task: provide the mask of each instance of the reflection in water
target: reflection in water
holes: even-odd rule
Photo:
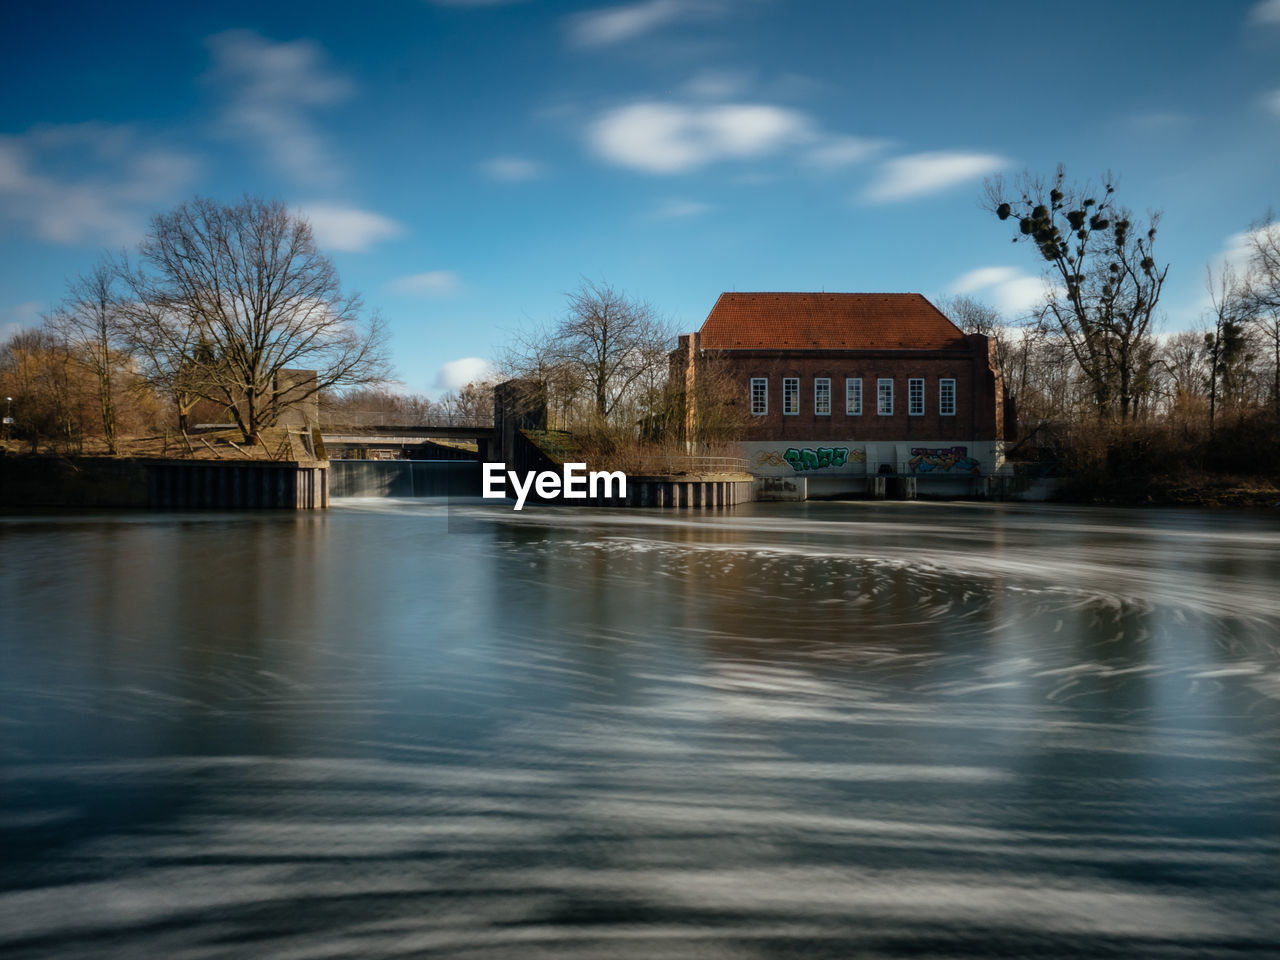
[[[0,519],[0,951],[7,957],[393,957],[1190,956],[1267,955],[1280,939],[1280,524],[1274,516],[912,504],[754,505],[719,514],[452,507],[425,500],[350,500],[321,515],[137,514]]]

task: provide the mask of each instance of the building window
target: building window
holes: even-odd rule
[[[954,416],[956,412],[956,379],[940,379],[939,384],[939,414],[945,416]]]
[[[862,416],[862,378],[846,378],[846,416]]]
[[[877,383],[878,415],[887,416],[893,414],[894,398],[894,381],[890,379],[879,379]]]
[[[925,403],[924,399],[925,383],[924,378],[909,378],[909,405],[908,416],[923,416],[925,411]]]
[[[752,378],[750,382],[751,414],[757,416],[768,415],[768,403],[767,378]]]
[[[797,415],[799,411],[799,378],[789,378],[783,379],[783,411],[784,415]]]
[[[814,378],[814,415],[831,415],[831,383],[829,378]]]

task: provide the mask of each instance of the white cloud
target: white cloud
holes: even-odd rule
[[[677,199],[664,201],[653,214],[654,219],[677,219],[701,215],[714,209],[712,205],[701,201]]]
[[[614,109],[597,118],[587,133],[596,154],[613,163],[654,174],[674,174],[696,169],[720,160],[748,158],[774,152],[787,144],[809,140],[814,137],[808,117],[791,109],[761,104],[683,105],[667,102],[642,102]]]
[[[865,160],[889,146],[888,141],[848,136],[835,136],[816,146],[808,155],[809,162],[819,167],[834,168],[849,166]]]
[[[1265,94],[1263,98],[1263,104],[1268,111],[1276,116],[1280,116],[1280,89]]]
[[[1011,267],[984,267],[968,272],[956,280],[949,289],[949,293],[956,295],[977,295],[987,300],[1007,317],[1015,318],[1025,315],[1043,302],[1047,292],[1051,289],[1044,278],[1027,274],[1019,269]]]
[[[379,241],[400,235],[404,229],[400,224],[379,214],[352,207],[317,202],[304,205],[298,211],[310,221],[317,243],[322,250],[331,250],[363,252]]]
[[[963,182],[994,173],[1009,162],[999,155],[941,151],[892,158],[883,163],[879,179],[868,188],[864,198],[873,202],[889,202],[911,199],[942,191]]]
[[[1253,253],[1255,242],[1270,231],[1280,230],[1275,224],[1235,234],[1228,237],[1222,249],[1210,264],[1215,274],[1225,262],[1241,277],[1246,271]]]
[[[493,369],[489,362],[481,358],[473,357],[465,357],[444,363],[438,370],[435,383],[437,389],[448,392],[458,390],[470,383],[483,381],[492,377]]]
[[[461,281],[458,275],[452,271],[439,270],[419,273],[398,278],[391,285],[392,290],[398,293],[431,296],[446,296],[456,293],[461,287]]]
[[[1250,19],[1255,22],[1266,23],[1280,23],[1280,0],[1264,0],[1251,8]]]
[[[21,135],[0,137],[0,217],[28,226],[40,240],[59,244],[84,243],[127,245],[137,240],[143,233],[147,217],[159,203],[171,201],[195,179],[198,165],[194,157],[145,141],[130,127],[88,123],[38,127]]]
[[[538,178],[542,172],[540,165],[535,162],[525,158],[514,156],[499,156],[484,162],[481,167],[485,174],[495,180],[509,182],[525,181]]]
[[[306,184],[327,184],[336,181],[339,170],[327,142],[311,120],[311,113],[317,108],[333,105],[352,96],[353,86],[348,79],[330,70],[324,49],[309,39],[276,44],[250,30],[234,30],[214,35],[205,40],[213,58],[212,78],[228,98],[221,117],[223,132],[265,152],[267,160],[286,175]]]
[[[642,2],[579,14],[571,20],[570,35],[573,42],[581,46],[605,46],[631,40],[666,24],[686,16],[696,5],[678,0],[646,0]]]

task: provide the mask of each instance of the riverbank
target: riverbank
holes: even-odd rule
[[[1269,507],[1280,505],[1280,485],[1272,478],[1211,473],[1188,469],[1172,473],[1110,477],[1070,477],[1065,480],[1058,501],[1068,503],[1125,506],[1186,506],[1207,508],[1248,506]]]

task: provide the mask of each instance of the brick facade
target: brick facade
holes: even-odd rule
[[[1003,382],[995,361],[994,345],[985,335],[966,334],[918,294],[723,294],[699,332],[683,335],[671,357],[671,379],[683,386],[686,398],[693,398],[699,371],[714,362],[717,374],[733,384],[731,401],[750,411],[742,439],[744,452],[758,463],[760,475],[786,475],[790,470],[823,476],[872,472],[889,463],[898,471],[921,455],[943,463],[926,467],[936,473],[961,469],[984,474],[998,470],[1003,461],[1004,413]],[[862,413],[851,413],[847,406],[847,379],[861,379]],[[784,413],[784,384],[789,377],[798,380],[798,410]],[[815,380],[830,381],[830,413],[817,412]],[[882,415],[878,405],[880,380],[893,381],[892,413]],[[764,379],[767,410],[759,414],[753,410],[752,379]],[[954,413],[941,412],[942,381],[954,381]],[[923,380],[923,410],[911,412],[911,380]],[[698,412],[691,399],[686,403],[686,426],[695,424]],[[811,449],[817,461],[804,458]]]
[[[1002,381],[990,361],[988,337],[972,334],[969,350],[925,351],[828,351],[798,352],[724,351],[718,357],[742,386],[742,402],[751,406],[751,379],[766,378],[768,413],[749,417],[746,440],[824,440],[856,438],[875,441],[908,441],[917,439],[971,441],[1001,439],[1003,427]],[[783,380],[790,377],[799,379],[799,413],[783,414]],[[818,414],[814,408],[816,378],[829,378],[831,389],[831,414]],[[846,379],[861,378],[862,415],[850,415],[846,409]],[[878,382],[883,378],[893,380],[893,414],[884,416],[878,412]],[[924,379],[924,409],[922,415],[909,414],[909,379]],[[940,380],[955,380],[955,414],[943,415],[940,411]]]

